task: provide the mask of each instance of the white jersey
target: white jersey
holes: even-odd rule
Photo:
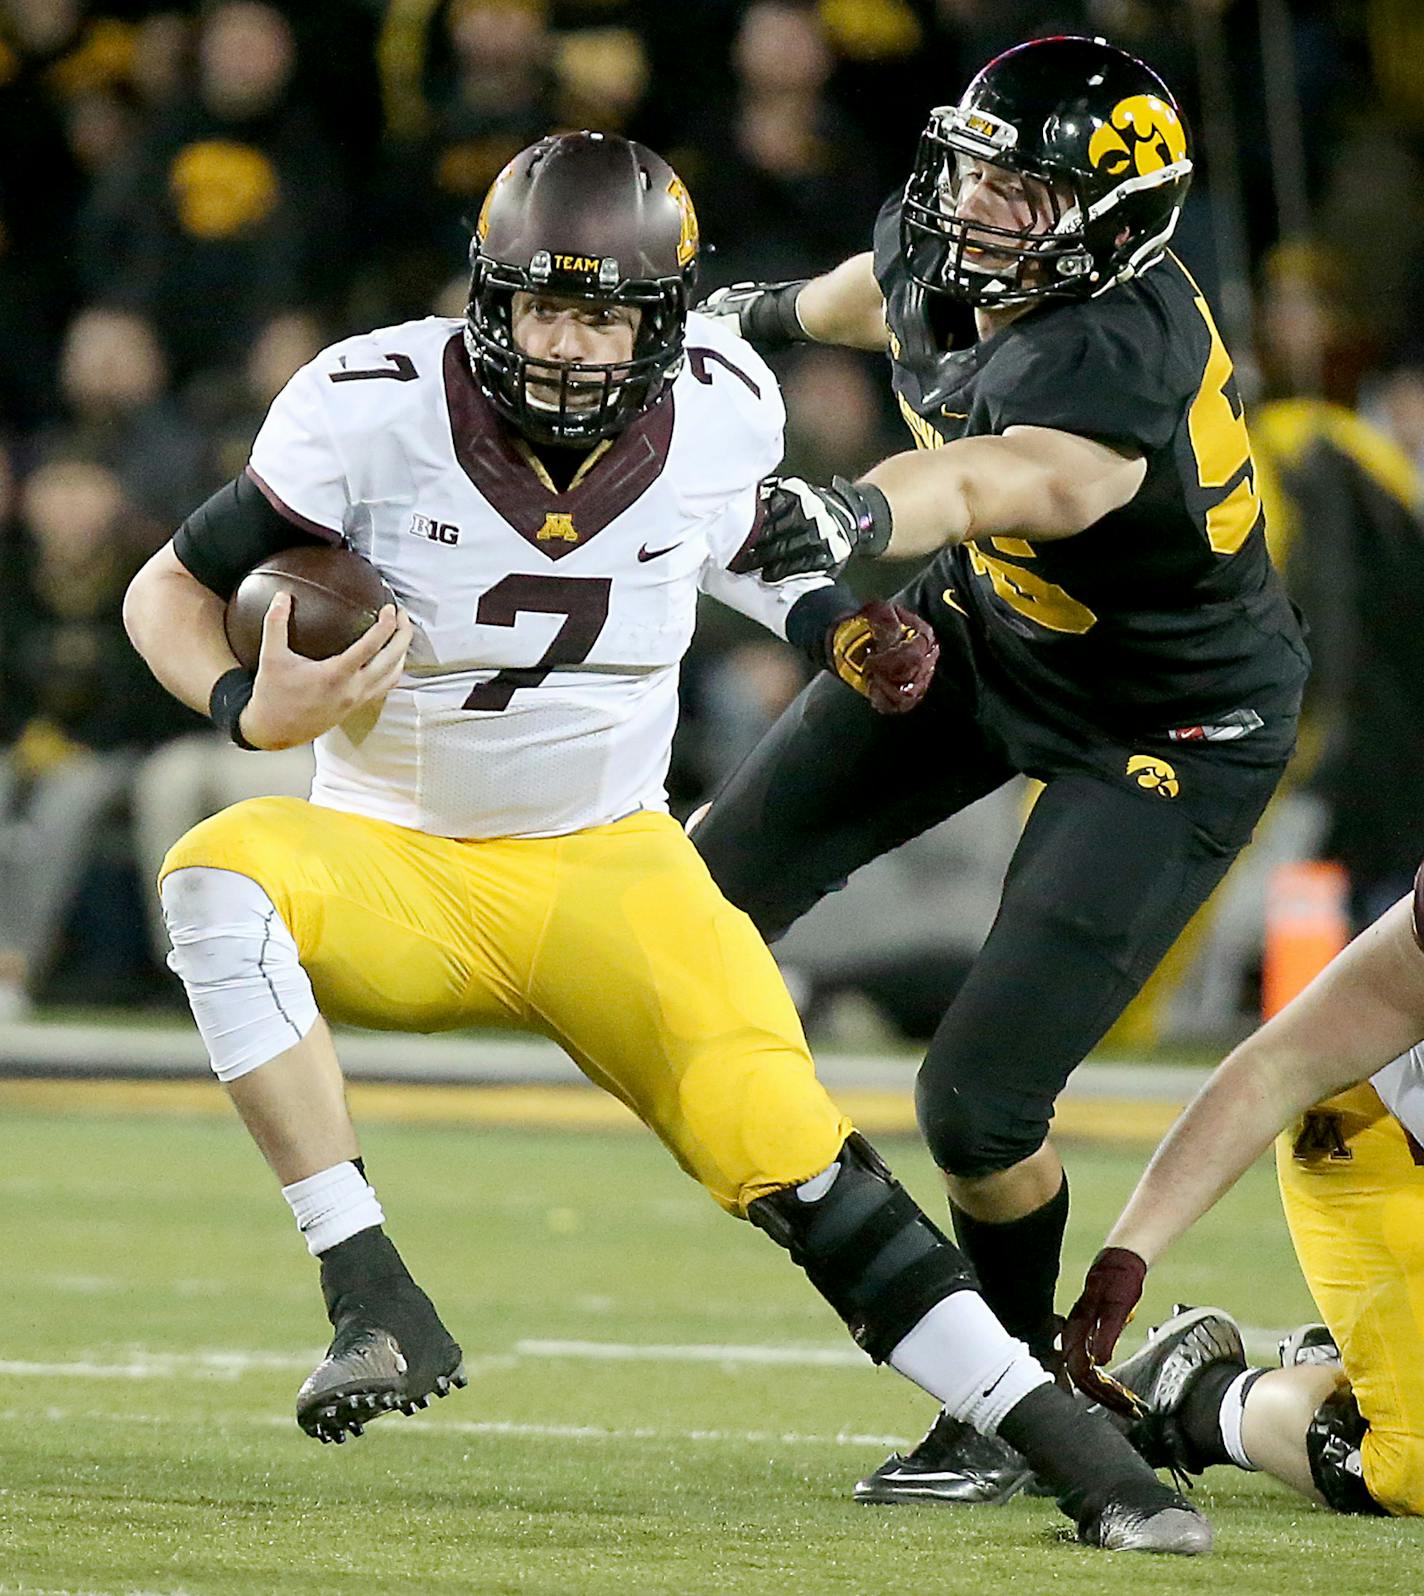
[[[747,343],[696,313],[687,322],[687,358],[669,393],[605,448],[567,492],[559,492],[496,417],[470,373],[459,320],[430,318],[344,340],[298,371],[274,403],[254,444],[249,470],[281,512],[307,530],[344,541],[375,564],[414,621],[415,635],[404,676],[375,716],[359,714],[317,740],[313,802],[445,836],[555,836],[666,805],[665,779],[676,720],[678,665],[692,637],[699,591],[710,593],[784,636],[786,613],[821,577],[772,585],[726,571],[755,526],[758,482],[780,461],[784,412],[776,379]]]
[[[1385,1106],[1420,1146],[1424,1146],[1424,1041],[1376,1073],[1371,1080]]]

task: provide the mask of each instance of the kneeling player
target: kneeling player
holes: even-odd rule
[[[1424,1515],[1424,1074],[1424,873],[1414,891],[1357,938],[1301,995],[1228,1057],[1163,1141],[1094,1264],[1064,1334],[1069,1366],[1080,1386],[1108,1406],[1126,1411],[1125,1385],[1148,1411],[1131,1432],[1150,1460],[1196,1472],[1214,1463],[1263,1470],[1338,1512]],[[1279,1370],[1248,1369],[1237,1325],[1217,1309],[1182,1310],[1106,1383],[1095,1365],[1107,1360],[1141,1292],[1147,1267],[1237,1180],[1274,1137],[1283,1202],[1296,1253],[1326,1325],[1286,1339]]]
[[[1189,1553],[1207,1549],[1209,1527],[1101,1422],[1088,1421],[984,1305],[961,1255],[920,1211],[818,1084],[793,1006],[755,927],[723,898],[664,804],[678,671],[701,588],[795,637],[815,593],[810,654],[890,712],[913,707],[927,686],[936,650],[909,612],[837,601],[823,578],[772,587],[728,570],[755,525],[759,480],[780,457],[782,412],[774,377],[741,341],[687,310],[697,254],[696,220],[683,185],[656,155],[620,138],[581,133],[545,140],[517,156],[493,186],[477,226],[468,319],[415,322],[337,344],[297,375],[271,409],[245,477],[201,509],[135,581],[127,606],[132,636],[161,679],[190,704],[208,703],[241,743],[269,747],[317,738],[313,800],[269,799],[240,804],[193,829],[167,856],[160,887],[174,955],[216,1071],[277,1176],[320,1270],[334,1341],[297,1398],[302,1429],[331,1442],[463,1383],[461,1352],[383,1231],[383,1213],[361,1163],[325,1014],[369,1026],[421,1030],[498,1024],[546,1034],[644,1120],[723,1208],[764,1228],[802,1266],[866,1351],[932,1392],[957,1417],[1022,1449],[1095,1545]],[[286,602],[270,608],[256,677],[238,669],[222,638],[222,600],[256,558],[304,537],[345,541],[376,562],[403,604],[336,660],[306,662],[286,647]]]

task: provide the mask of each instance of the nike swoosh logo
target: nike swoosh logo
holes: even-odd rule
[[[637,554],[637,558],[640,563],[655,559],[682,545],[680,543],[651,551],[646,544],[642,545]]]
[[[1009,1371],[1005,1369],[988,1388],[984,1389],[981,1393],[981,1398],[987,1399],[1002,1381]]]
[[[962,1480],[965,1476],[965,1471],[955,1470],[940,1472],[933,1472],[917,1470],[898,1470],[884,1471],[878,1476],[885,1481],[910,1481],[920,1484],[945,1481]]]
[[[948,419],[969,419],[969,413],[951,409],[947,406],[941,406],[941,415]]]

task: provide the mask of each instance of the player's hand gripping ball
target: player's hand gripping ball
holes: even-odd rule
[[[870,701],[879,714],[903,714],[919,704],[931,685],[940,647],[931,627],[922,618],[899,604],[873,600],[851,615],[834,624],[828,640],[828,652],[834,673]]]
[[[288,625],[288,644],[292,651],[312,660],[326,660],[342,652],[373,626],[382,607],[398,602],[374,565],[350,549],[313,545],[290,548],[266,558],[244,577],[227,604],[224,620],[229,645],[240,663],[248,670],[257,670],[265,616],[273,598],[282,590],[292,594],[292,607]]]

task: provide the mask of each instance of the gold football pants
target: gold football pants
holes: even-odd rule
[[[192,829],[168,854],[161,874],[193,865],[232,870],[261,884],[289,928],[322,1011],[330,1018],[373,1028],[419,1031],[498,1025],[536,1032],[559,1043],[592,1081],[627,1103],[723,1208],[741,1216],[757,1197],[799,1183],[829,1167],[853,1127],[817,1080],[795,1009],[773,960],[748,918],[724,899],[675,820],[643,811],[604,826],[550,839],[451,840],[286,797],[243,801]]]
[[[1366,1083],[1315,1108],[1276,1142],[1277,1167],[1285,1210],[1295,1249],[1316,1304],[1338,1343],[1359,1408],[1370,1426],[1361,1451],[1365,1482],[1373,1498],[1391,1514],[1424,1515],[1424,1171],[1398,1122],[1386,1112],[1374,1089]]]

